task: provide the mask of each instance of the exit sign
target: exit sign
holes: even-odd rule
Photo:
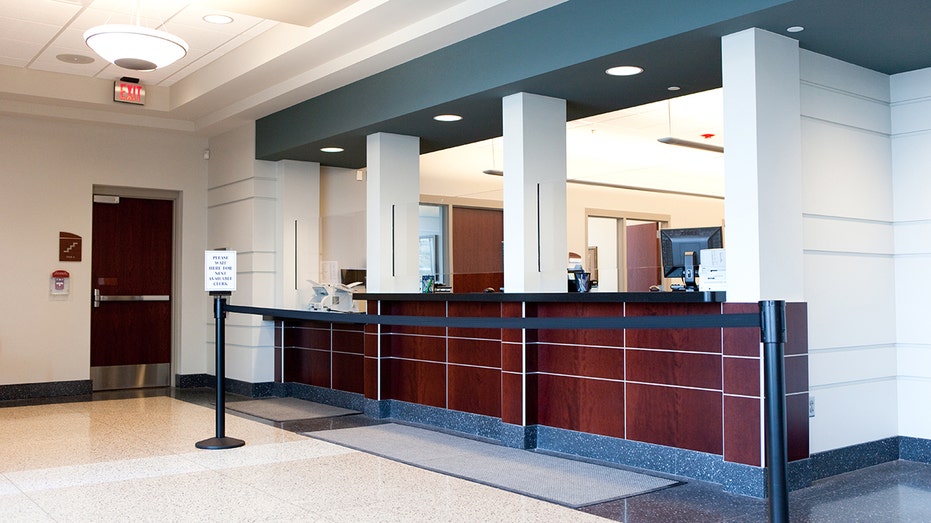
[[[145,103],[145,87],[137,82],[130,82],[123,80],[116,80],[114,83],[114,101],[118,102],[142,105]]]

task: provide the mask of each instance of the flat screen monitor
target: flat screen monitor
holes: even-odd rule
[[[668,278],[683,278],[687,288],[692,289],[696,288],[694,278],[696,270],[700,263],[700,250],[705,249],[723,248],[723,235],[721,227],[699,227],[701,228],[661,229],[660,233],[663,269],[664,276]],[[689,252],[691,255],[691,261],[687,261]]]

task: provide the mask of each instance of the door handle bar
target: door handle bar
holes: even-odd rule
[[[100,302],[159,302],[170,301],[170,295],[102,295],[99,289],[94,288],[93,291],[92,301],[95,308],[100,306]]]

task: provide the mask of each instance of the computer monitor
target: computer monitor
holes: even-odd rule
[[[697,290],[695,279],[696,271],[700,263],[700,250],[705,249],[723,248],[723,233],[721,227],[699,227],[701,228],[661,229],[660,233],[663,269],[664,276],[668,278],[683,278],[685,290]]]

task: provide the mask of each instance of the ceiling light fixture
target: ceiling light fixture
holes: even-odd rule
[[[606,70],[605,73],[612,76],[631,76],[639,74],[643,72],[643,68],[636,66],[624,65],[626,66],[620,66],[612,67]]]
[[[454,114],[441,114],[433,117],[434,120],[442,122],[454,122],[462,120],[463,118],[462,116]]]
[[[804,27],[800,26],[791,26],[786,29],[787,32],[791,33],[795,33],[800,32],[804,30]]]
[[[339,153],[344,151],[344,149],[340,147],[336,147],[330,146],[332,147],[324,147],[320,149],[321,152],[330,153]]]
[[[229,16],[221,14],[209,14],[202,17],[203,20],[208,23],[221,25],[228,24],[233,22],[233,18]]]
[[[107,24],[94,27],[84,33],[85,43],[97,54],[109,62],[126,69],[141,71],[151,71],[171,64],[185,56],[188,50],[188,45],[184,40],[169,33],[141,26],[139,22],[139,3],[137,0],[135,20],[135,24]]]
[[[711,144],[692,141],[671,137],[664,137],[658,139],[659,142],[671,145],[675,145],[713,152],[722,153],[724,152],[724,147]]]
[[[666,144],[679,146],[719,153],[724,153],[724,147],[708,143],[699,142],[682,139],[670,136],[666,137],[658,138],[657,141]],[[671,135],[671,100],[667,100],[667,108],[668,130]],[[707,140],[715,135],[711,133],[706,133],[701,135]]]

